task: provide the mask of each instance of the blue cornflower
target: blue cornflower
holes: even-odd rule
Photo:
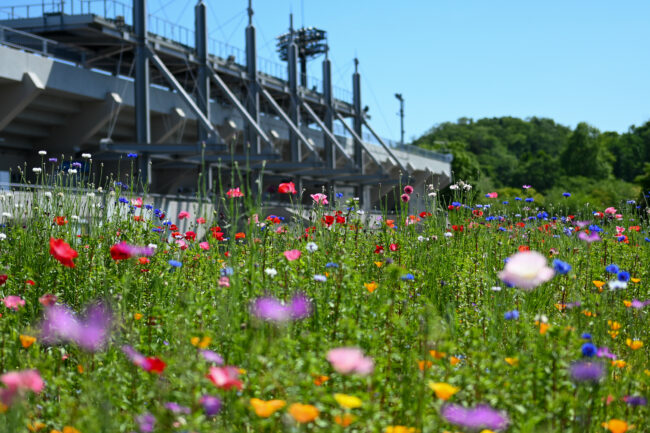
[[[166,225],[172,225],[172,222],[170,221],[165,221],[161,224]]]
[[[646,242],[650,242],[650,238],[646,237],[644,238]]]
[[[456,207],[460,207],[462,204],[459,202],[455,201],[451,203],[452,205],[452,206]]]
[[[496,219],[496,217],[494,216],[487,216],[485,219],[486,222],[488,222]]]
[[[499,227],[498,230],[504,232],[508,231],[507,230],[507,229],[503,227]]]
[[[610,273],[615,274],[619,273],[619,267],[615,264],[610,264],[605,268],[606,272]]]
[[[622,242],[626,240],[628,238],[624,235],[620,235],[622,236],[618,236],[617,239],[618,242]]]
[[[630,279],[630,273],[626,271],[620,271],[617,275],[617,279],[620,281],[624,282],[628,282]]]
[[[328,262],[326,265],[326,268],[337,268],[340,266],[336,263],[332,262]]]
[[[119,200],[119,202],[127,204],[129,203],[128,199],[124,197],[120,197]]]
[[[72,162],[71,165],[73,168],[81,168],[82,166],[83,165],[79,162]]]
[[[502,204],[507,205],[509,204],[509,201],[503,201]]]
[[[636,203],[636,201],[634,200],[629,200],[628,199],[627,204],[635,205]]]
[[[222,269],[221,270],[220,272],[221,276],[229,276],[233,275],[234,271],[232,267],[226,267]]]
[[[571,195],[572,194],[568,192],[564,192],[563,195],[565,197],[570,197]]]
[[[515,197],[515,200],[517,201],[521,201],[523,200],[519,197]]]
[[[154,209],[153,208],[153,206],[149,204],[146,204],[145,207],[145,209],[150,210]]]
[[[546,211],[541,211],[543,212],[538,213],[537,218],[540,219],[546,219],[550,216],[549,215]]]
[[[128,153],[127,156],[127,158],[137,158],[138,154],[137,156],[137,153]]]
[[[159,233],[163,231],[163,229],[156,227],[155,227],[151,230],[154,232]]]
[[[169,260],[168,263],[173,267],[177,267],[177,268],[182,266],[182,262],[175,260]]]
[[[553,266],[556,272],[561,275],[566,274],[572,269],[571,265],[565,262],[558,259],[554,259],[553,262]]]
[[[595,232],[601,232],[604,230],[597,225],[593,224],[588,226],[589,230]]]
[[[529,197],[525,199],[525,202],[534,202],[534,198],[530,197]]]
[[[343,193],[339,192],[335,194],[336,199],[337,198],[341,198],[343,197]]]
[[[587,342],[582,345],[581,349],[583,356],[588,357],[593,357],[597,352],[597,347],[593,344],[591,342]]]
[[[587,333],[583,333],[581,336],[582,339],[591,340],[592,338],[591,334]]]
[[[414,278],[413,274],[409,273],[405,274],[406,275],[401,276],[401,279],[406,281],[407,280],[414,280]]]
[[[49,158],[48,161],[54,163],[56,163],[58,161],[57,158]]]
[[[504,315],[505,320],[518,320],[520,315],[518,311],[519,310],[511,310],[513,311],[506,312]]]

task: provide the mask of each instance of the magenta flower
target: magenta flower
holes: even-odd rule
[[[200,243],[199,242],[199,247],[204,250],[208,250],[210,249],[210,245],[209,242],[205,241]]]
[[[65,306],[57,305],[46,308],[45,317],[41,325],[41,336],[44,343],[51,344],[56,344],[62,342],[72,342],[84,349],[93,352],[102,348],[105,344],[109,336],[109,332],[112,321],[111,311],[105,306],[100,304],[87,308],[84,320],[77,318],[73,312]]]
[[[484,195],[488,198],[496,198],[498,197],[498,193],[496,192],[491,192]]]
[[[302,319],[309,316],[311,312],[311,302],[303,294],[297,294],[292,299],[290,303],[286,305],[274,298],[270,297],[262,297],[253,302],[252,309],[253,315],[265,321],[276,322],[285,322],[289,320],[295,320]]]
[[[405,203],[410,201],[410,195],[405,193],[400,196],[402,202],[406,202]]]
[[[327,197],[327,195],[320,193],[316,193],[318,194],[311,194],[311,197],[317,205],[318,204],[326,205],[329,203]]]
[[[301,255],[301,251],[296,249],[292,249],[294,250],[288,250],[283,253],[285,257],[288,261],[293,261],[299,259]]]
[[[180,413],[185,414],[190,414],[192,410],[188,407],[177,404],[179,403],[173,402],[168,402],[164,404],[165,408],[166,408],[172,412],[178,414]]]
[[[413,193],[414,189],[411,185],[406,185],[403,190],[405,192],[403,193],[409,194],[409,195]]]
[[[123,241],[117,244],[113,245],[110,249],[110,253],[112,258],[117,261],[120,260],[124,260],[128,259],[132,257],[143,256],[152,256],[154,253],[154,249],[149,247],[142,247],[138,246],[130,245]]]
[[[6,307],[15,311],[18,311],[21,306],[22,308],[25,304],[25,301],[19,296],[11,295],[9,295],[2,300]]]
[[[156,419],[151,413],[147,413],[136,417],[136,422],[141,433],[150,433],[154,430]]]
[[[450,423],[465,428],[478,430],[483,429],[500,430],[505,429],[509,423],[508,416],[504,413],[496,410],[487,405],[480,405],[473,408],[466,408],[462,406],[454,404],[447,404],[441,408],[441,414],[444,419]]]
[[[582,231],[578,233],[578,238],[588,243],[597,242],[597,241],[601,241],[601,239],[597,232],[593,231],[588,234],[586,232]]]
[[[599,347],[597,351],[596,356],[601,358],[603,357],[615,360],[618,358],[615,354],[611,353],[608,347]]]
[[[205,413],[209,416],[213,416],[217,414],[220,410],[222,405],[221,401],[218,397],[210,395],[203,395],[199,401],[199,403],[203,406]]]
[[[0,376],[0,381],[7,387],[0,390],[0,401],[7,406],[11,405],[15,396],[19,393],[25,391],[31,391],[35,393],[39,393],[44,389],[45,384],[38,371],[39,370],[23,370],[6,373]]]
[[[190,217],[190,213],[186,211],[181,211],[178,215],[178,219],[181,220],[185,219]]]
[[[327,354],[327,360],[331,363],[333,368],[338,372],[342,374],[349,374],[356,373],[363,376],[370,374],[374,369],[374,361],[369,357],[364,356],[363,352],[361,349],[354,347],[342,347],[340,348],[332,349]]]
[[[538,252],[534,251],[524,251],[515,254],[509,258],[503,270],[498,275],[501,280],[524,290],[530,290],[550,280],[554,276],[555,272],[552,268],[548,267],[546,258]]]
[[[220,355],[213,351],[206,349],[198,351],[203,357],[206,361],[214,363],[218,365],[222,365],[224,362],[224,360]]]

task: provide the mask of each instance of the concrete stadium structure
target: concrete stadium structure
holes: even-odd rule
[[[9,169],[25,162],[36,166],[42,161],[36,152],[46,149],[50,155],[78,156],[85,151],[104,164],[104,173],[122,177],[127,164],[122,160],[126,153],[138,153],[137,166],[150,191],[164,194],[196,191],[200,178],[211,189],[218,173],[228,180],[235,164],[247,183],[264,173],[263,191],[278,182],[292,180],[310,194],[324,189],[348,190],[361,198],[364,208],[378,207],[381,200],[387,198],[386,206],[394,206],[394,186],[408,182],[421,191],[425,183],[443,187],[451,180],[451,156],[385,141],[374,132],[361,102],[361,77],[356,69],[352,77],[353,91],[350,95],[332,86],[331,62],[325,55],[321,88],[300,86],[297,68],[298,47],[290,42],[285,66],[258,57],[250,3],[245,52],[207,38],[206,5],[200,0],[195,8],[196,26],[194,32],[171,23],[160,24],[161,20],[146,13],[146,0],[134,0],[132,6],[113,0],[75,0],[39,7],[0,7],[0,181],[17,181],[9,178]]]

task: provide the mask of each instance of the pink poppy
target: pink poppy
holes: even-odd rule
[[[178,219],[181,220],[185,219],[190,217],[190,213],[186,211],[181,211],[178,215]]]
[[[292,249],[294,250],[288,250],[284,252],[284,254],[285,258],[289,261],[293,261],[298,259],[301,255],[301,251],[296,249]]]
[[[224,276],[220,277],[220,278],[218,283],[219,287],[230,287],[229,278],[230,277]]]
[[[9,295],[3,299],[3,302],[7,308],[11,309],[15,311],[18,311],[20,307],[24,306],[25,302],[21,297],[13,295]]]
[[[0,401],[7,406],[11,404],[15,395],[21,391],[31,391],[35,393],[40,393],[46,385],[37,370],[23,370],[6,373],[0,376],[0,380],[7,388],[0,390]]]
[[[403,190],[405,192],[403,193],[409,194],[409,195],[413,193],[414,189],[411,185],[406,185]]]
[[[233,198],[243,197],[245,195],[240,191],[240,187],[236,187],[238,188],[231,188],[226,194],[228,197]]]
[[[327,195],[320,193],[316,193],[318,194],[311,194],[311,197],[317,205],[318,204],[327,205],[328,203]]]
[[[197,224],[205,224],[206,222],[205,218],[201,217],[200,217],[196,219]]]
[[[133,199],[131,200],[131,204],[134,206],[141,209],[143,202],[141,197],[137,197],[139,198]]]
[[[361,349],[354,347],[342,347],[340,348],[332,349],[327,354],[327,358],[337,372],[344,374],[356,373],[362,375],[369,375],[374,369],[374,363],[371,357],[365,357]]]
[[[613,215],[616,214],[616,209],[613,207],[609,207],[605,209],[604,213],[609,215]]]
[[[297,192],[295,188],[295,184],[293,182],[289,182],[287,183],[280,183],[278,187],[278,192],[284,194],[289,194],[289,193],[293,194],[297,194]]]
[[[219,388],[226,390],[233,388],[240,390],[242,389],[242,382],[238,379],[239,373],[239,368],[232,366],[218,367],[210,367],[209,373],[205,376]]]
[[[503,270],[498,275],[501,280],[524,290],[531,290],[536,287],[549,280],[554,276],[555,272],[552,268],[548,267],[546,257],[535,251],[523,251],[515,254],[509,258]]]
[[[209,242],[205,241],[200,243],[199,242],[199,247],[204,250],[206,250],[206,251],[210,249],[210,245]]]
[[[498,197],[498,193],[496,192],[489,192],[491,193],[487,193],[486,196],[488,198],[496,198]]]

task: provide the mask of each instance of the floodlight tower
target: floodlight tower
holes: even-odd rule
[[[292,36],[293,36],[293,42],[298,46],[298,57],[300,61],[301,77],[301,86],[307,89],[307,60],[316,56],[327,53],[326,31],[312,27],[304,27],[293,31],[293,35],[291,33],[286,33],[277,37],[277,50],[282,61],[289,61],[288,50]]]

